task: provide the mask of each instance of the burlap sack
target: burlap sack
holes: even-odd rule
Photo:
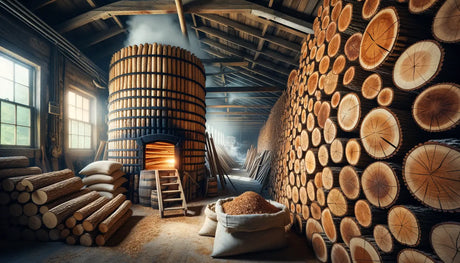
[[[206,216],[203,225],[198,234],[202,236],[210,236],[214,237],[215,235],[216,230],[217,226],[217,215],[215,211],[215,203],[211,203],[206,206],[205,213]]]

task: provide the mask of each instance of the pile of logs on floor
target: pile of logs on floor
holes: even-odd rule
[[[101,196],[98,192],[85,188],[80,177],[75,176],[74,172],[68,169],[46,173],[41,173],[41,169],[37,167],[29,167],[29,161],[26,157],[14,156],[12,157],[0,157],[0,177],[1,181],[0,202],[1,230],[2,238],[13,240],[26,240],[53,241],[64,240],[68,244],[80,244],[85,246],[104,245],[113,235],[129,218],[132,214],[131,203],[122,193],[111,199]]]
[[[273,120],[284,129],[281,135],[273,138],[281,149],[274,153],[275,169],[272,188],[274,198],[291,209],[294,229],[306,235],[318,259],[323,262],[435,262],[439,260],[446,262],[460,262],[459,244],[460,230],[460,152],[459,148],[460,92],[459,58],[460,24],[458,20],[460,0],[394,1],[365,0],[361,1],[342,0],[324,0],[313,23],[314,34],[308,36],[302,46],[298,69],[292,70],[287,84],[286,101],[281,119]],[[254,158],[252,152],[247,157]]]

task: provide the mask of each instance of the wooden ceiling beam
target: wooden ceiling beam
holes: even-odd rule
[[[256,115],[254,116],[264,115],[268,115],[271,113],[267,112],[265,113],[251,112],[245,112],[239,111],[237,112],[207,112],[206,115],[234,115],[239,116],[237,115],[245,116],[249,116]]]
[[[245,59],[237,58],[216,58],[212,59],[201,59],[201,62],[206,65],[223,66],[237,66],[241,67],[242,66],[248,66],[249,62],[245,61],[243,60]]]
[[[175,3],[178,17],[180,25],[181,30],[183,35],[186,39],[188,42],[188,35],[186,21],[185,19],[183,7],[182,0],[175,0]]]
[[[196,28],[196,29],[202,32],[218,38],[232,43],[246,49],[250,50],[254,52],[260,52],[257,50],[257,46],[250,42],[235,38],[221,31],[208,27],[204,26],[200,26]],[[294,58],[283,55],[279,53],[266,50],[263,51],[259,51],[263,54],[274,59],[288,63],[297,67],[297,63]]]
[[[272,107],[273,106],[265,105],[237,105],[228,104],[224,105],[206,105],[206,108],[246,108],[263,109],[271,109]]]
[[[266,41],[281,47],[288,49],[297,53],[300,53],[301,45],[297,44],[276,36],[270,35],[265,35],[263,29],[262,31],[256,28],[251,27],[228,18],[213,14],[196,14],[199,16],[222,25],[231,27],[237,30],[248,34],[257,38],[261,40]]]
[[[175,4],[168,0],[147,1],[137,0],[132,1],[128,0],[121,0],[86,12],[64,22],[56,27],[57,31],[64,33],[94,21],[101,19],[106,19],[112,16],[123,15],[136,15],[159,14],[168,14],[177,12]],[[212,13],[216,14],[223,13],[248,13],[264,15],[272,20],[282,24],[284,23],[298,30],[304,30],[308,31],[308,28],[312,28],[312,23],[286,14],[273,9],[244,0],[214,0],[204,1],[184,0],[183,6],[184,8],[184,13]]]
[[[35,11],[48,5],[53,3],[57,1],[58,0],[35,0],[30,2],[32,2],[30,9],[31,11]]]
[[[249,13],[243,13],[241,14],[249,19],[254,20],[262,24],[266,24],[273,27],[278,28],[278,29],[283,31],[297,36],[305,40],[308,34],[303,32],[298,31],[289,27],[285,26],[281,24],[278,24],[274,22],[261,17],[259,17]]]
[[[258,92],[256,93],[263,92],[279,92],[284,91],[278,87],[270,86],[241,86],[239,87],[207,87],[206,89],[206,93],[219,93],[223,92],[230,93],[241,93]]]
[[[103,31],[95,35],[93,35],[87,39],[84,39],[80,42],[76,43],[76,47],[77,46],[82,49],[87,48],[108,39],[118,35],[126,32],[127,30],[123,28],[113,27],[115,28],[112,28],[107,31]]]

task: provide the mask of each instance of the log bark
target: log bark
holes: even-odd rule
[[[383,162],[374,162],[367,167],[364,171],[361,177],[361,182],[362,188],[367,200],[373,205],[379,208],[389,208],[395,203],[398,198],[400,187],[399,182],[397,178],[396,172],[389,163]]]
[[[458,180],[458,172],[460,169],[460,151],[447,144],[435,142],[427,142],[427,143],[416,146],[407,154],[403,164],[403,178],[411,194],[425,205],[433,209],[443,211],[457,211],[460,207],[460,201],[457,196],[460,188],[460,183]],[[417,189],[424,189],[422,192]]]
[[[75,176],[72,170],[68,169],[64,169],[64,170],[46,173],[33,176],[23,179],[21,182],[26,188],[27,191],[31,192],[43,187],[57,183],[74,177]]]
[[[83,221],[83,226],[86,231],[90,232],[96,229],[99,223],[103,221],[105,219],[114,211],[121,205],[126,198],[123,194],[120,194],[111,200],[88,217]]]
[[[39,189],[32,193],[32,200],[35,204],[40,205],[53,201],[57,199],[66,195],[71,194],[78,191],[84,186],[80,177],[73,177],[72,178],[49,185]]]
[[[52,208],[47,212],[43,216],[43,222],[45,226],[51,229],[55,227],[66,219],[70,216],[77,210],[100,197],[99,194],[94,191],[88,193],[83,195],[67,201]]]
[[[121,226],[124,225],[131,216],[132,214],[132,210],[130,209],[116,222],[108,232],[103,234],[99,234],[96,238],[96,243],[98,246],[102,246],[106,244],[106,243]]]
[[[73,216],[76,220],[81,221],[106,204],[109,200],[108,198],[102,196],[85,206],[74,212]]]
[[[444,52],[441,46],[438,42],[431,40],[423,40],[412,45],[403,52],[396,62],[393,69],[393,81],[397,87],[405,91],[416,90],[432,80],[440,71],[444,56]]]
[[[70,200],[88,193],[90,192],[92,192],[88,189],[85,188],[81,190],[72,194],[64,196],[54,201],[40,206],[39,209],[40,213],[43,214],[44,214],[51,209],[61,204]]]
[[[26,168],[10,168],[0,169],[0,179],[4,179],[6,178],[19,176],[30,175],[38,174],[42,173],[42,172],[41,168],[37,167],[28,167]]]
[[[6,157],[0,157],[0,169],[11,168],[23,168],[29,166],[29,160],[27,157],[23,156],[8,156]]]
[[[438,132],[453,129],[460,121],[460,85],[451,83],[442,83],[431,86],[418,95],[414,102],[412,109],[412,113],[415,121],[421,129],[431,132]]]

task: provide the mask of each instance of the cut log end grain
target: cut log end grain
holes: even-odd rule
[[[317,88],[318,84],[319,77],[319,73],[317,72],[315,72],[309,76],[307,83],[307,90],[309,95],[313,95]]]
[[[35,204],[40,205],[50,202],[68,194],[76,192],[83,187],[82,179],[78,177],[73,177],[47,186],[46,186],[35,191],[32,195],[32,200]]]
[[[300,145],[302,150],[305,151],[308,149],[309,145],[309,138],[308,134],[306,130],[302,130],[301,134],[300,135]]]
[[[320,62],[323,57],[326,50],[325,51],[326,46],[327,45],[323,44],[322,45],[318,47],[316,54],[315,59],[316,62]]]
[[[333,57],[335,57],[338,53],[340,49],[341,45],[341,38],[340,33],[335,33],[337,34],[334,34],[330,41],[328,45],[328,51],[327,49],[328,56]]]
[[[430,237],[431,244],[435,252],[440,259],[446,263],[450,263],[459,262],[460,258],[460,254],[458,252],[460,248],[460,243],[458,242],[460,235],[460,223],[456,222],[445,222],[437,225],[433,227]]]
[[[313,146],[316,147],[320,145],[321,143],[322,137],[320,129],[317,127],[313,129],[312,133],[312,137],[311,141]],[[316,160],[312,160],[310,161],[314,161]],[[311,171],[313,172],[315,170]],[[308,167],[307,170],[308,172]],[[311,167],[313,168],[313,166]]]
[[[333,37],[336,33],[337,29],[337,24],[334,22],[330,22],[326,30],[326,41],[329,42],[330,42]],[[329,44],[330,46],[330,43]]]
[[[317,35],[317,45],[320,47],[317,50],[315,60],[316,58],[316,62],[319,62],[319,60],[322,56],[324,53],[324,48],[321,52],[320,49],[320,48],[322,45],[325,49],[324,45],[325,37],[325,30],[321,30]],[[318,53],[320,53],[320,54],[318,57]]]
[[[307,187],[306,187],[308,199],[311,201],[315,201],[316,199],[316,187],[313,179],[310,179],[307,183]]]
[[[336,21],[338,20],[340,13],[342,9],[342,1],[337,1],[337,2],[334,6],[331,12],[330,18],[331,16],[331,21],[337,22]]]
[[[360,100],[356,93],[349,93],[343,97],[339,105],[337,114],[338,122],[339,126],[345,131],[352,131],[358,127],[359,121],[361,113]]]
[[[329,209],[327,208],[322,211],[321,220],[321,224],[324,230],[324,232],[330,241],[335,243],[337,241],[338,235],[336,227],[334,223],[333,217]]]
[[[352,263],[348,250],[343,244],[339,243],[334,243],[331,249],[331,262],[334,263]]]
[[[366,70],[373,70],[381,65],[392,51],[399,31],[399,20],[396,11],[393,7],[387,7],[376,14],[367,26],[362,38],[359,55],[359,61],[361,66]]]
[[[329,144],[336,138],[337,134],[337,129],[336,125],[333,120],[332,121],[329,117],[324,124],[323,133],[324,141]]]
[[[303,205],[307,205],[308,201],[308,197],[307,193],[306,188],[305,186],[301,186],[299,189],[299,198],[301,202]],[[305,218],[306,219],[309,217]]]
[[[342,139],[337,138],[333,140],[330,147],[330,152],[331,160],[335,163],[339,163],[343,162],[344,153],[343,140],[344,139]]]
[[[341,93],[339,91],[335,91],[337,92],[334,92],[331,98],[331,107],[334,109],[336,109],[338,106],[341,100]]]
[[[293,86],[298,74],[298,71],[295,69],[293,69],[290,73],[288,78],[287,85],[288,88],[292,88],[292,86]]]
[[[318,66],[319,73],[324,74],[329,70],[330,63],[330,59],[329,56],[323,56],[319,63],[319,68]]]
[[[416,246],[419,244],[421,236],[421,232],[419,223],[414,213],[413,214],[410,210],[403,206],[393,206],[390,210],[388,214],[388,223],[389,229],[393,236],[399,243],[410,246]]]
[[[382,87],[382,80],[379,74],[378,73],[374,73],[367,77],[364,81],[361,88],[362,96],[367,99],[372,99],[376,98],[380,91]]]
[[[361,156],[361,146],[357,139],[349,139],[346,144],[345,149],[345,155],[348,163],[352,165],[357,165],[360,160]]]
[[[430,87],[418,95],[414,102],[412,109],[412,113],[415,121],[422,129],[432,132],[436,132],[448,130],[454,128],[460,121],[460,85],[449,83],[441,83]]]
[[[350,246],[350,240],[354,237],[358,237],[362,235],[361,230],[358,224],[353,217],[343,217],[340,223],[340,230],[341,236],[344,242],[347,246]]]
[[[437,210],[448,211],[454,211],[460,208],[460,202],[458,195],[460,188],[460,183],[458,179],[460,168],[460,152],[448,145],[431,142],[414,147],[407,155],[403,163],[403,178],[411,194],[425,205]]]
[[[366,200],[358,200],[355,204],[354,211],[355,217],[360,225],[367,228],[371,226],[372,224],[372,213],[370,205]]]
[[[435,263],[436,261],[431,256],[427,255],[422,252],[415,249],[409,248],[407,248],[402,250],[398,253],[397,260],[398,263],[417,263],[421,262],[426,263]]]
[[[420,41],[412,45],[403,52],[396,62],[393,71],[393,80],[396,86],[400,89],[406,91],[418,89],[433,79],[438,73],[440,71],[444,55],[441,45],[437,42],[433,40],[427,40],[423,41]]]
[[[355,237],[351,239],[350,244],[350,249],[351,255],[353,262],[382,262],[382,260],[377,248],[374,245],[364,238],[360,237]]]
[[[343,8],[339,16],[338,21],[338,28],[339,32],[342,32],[346,30],[350,24],[352,20],[353,11],[352,13],[353,6],[350,2],[343,7]]]
[[[331,71],[325,76],[324,81],[324,89],[323,87],[324,92],[326,95],[330,95],[334,92],[336,91],[339,75]]]
[[[325,206],[326,204],[326,194],[323,189],[324,188],[317,188],[316,193],[316,197],[317,201],[320,206]]]
[[[386,226],[382,225],[376,225],[374,228],[373,232],[373,236],[376,243],[380,250],[381,250],[386,253],[389,253],[393,251],[394,245],[392,236],[390,232]]]
[[[460,9],[458,4],[458,0],[446,0],[436,14],[433,22],[432,29],[434,37],[439,40],[448,43],[452,43],[460,41]]]
[[[386,107],[391,105],[393,101],[394,97],[394,92],[392,88],[386,87],[381,90],[380,91],[377,97],[377,103],[381,106],[382,106]]]
[[[373,205],[379,208],[387,208],[393,205],[396,201],[398,197],[400,188],[396,173],[391,167],[388,163],[382,162],[374,162],[367,167],[364,171],[361,178],[361,183],[363,191],[368,201]]]
[[[336,216],[337,216],[341,217],[346,215],[349,214],[350,210],[349,205],[347,200],[341,191],[340,188],[333,188],[329,193],[327,196],[327,205],[331,212]]]
[[[311,215],[313,219],[320,220],[321,216],[321,212],[322,210],[318,203],[315,201],[311,203],[310,210]]]
[[[417,14],[422,13],[426,11],[432,7],[438,0],[409,0],[409,11],[412,13]]]
[[[369,20],[376,12],[378,9],[380,2],[380,0],[366,0],[363,5],[362,12],[362,16],[365,20]]]
[[[344,55],[339,55],[335,60],[333,64],[332,71],[335,74],[341,74],[345,68],[346,64],[346,59]]]
[[[342,82],[343,80],[343,85],[347,86],[348,85],[353,81],[355,73],[355,68],[356,67],[352,66],[345,71],[344,76]]]
[[[329,251],[328,253],[328,248],[324,239],[321,233],[313,233],[312,238],[312,244],[313,250],[317,259],[322,262],[326,262],[328,261],[328,257]]]
[[[319,221],[316,220],[312,218],[308,218],[310,219],[307,219],[305,231],[307,239],[310,243],[312,240],[312,235],[315,233],[322,233],[323,231],[323,229]]]
[[[329,161],[329,151],[327,146],[326,145],[322,145],[319,147],[318,154],[318,160],[321,166],[327,166],[327,165]]]
[[[326,102],[322,102],[321,104],[317,118],[318,124],[319,127],[324,128],[324,126],[326,121],[329,117],[331,112],[331,107],[329,102],[325,101]]]
[[[399,149],[402,142],[402,134],[400,125],[396,115],[389,110],[381,107],[371,110],[363,119],[360,131],[360,136],[363,147],[370,156],[377,159],[384,159],[389,158],[396,154]]]
[[[73,171],[69,169],[65,169],[63,170],[46,173],[40,174],[26,178],[21,181],[21,184],[24,185],[27,191],[31,192],[43,187],[68,179],[72,178],[75,176]]]
[[[344,48],[344,52],[349,61],[354,61],[358,59],[360,50],[361,42],[363,36],[362,33],[356,33],[351,36],[348,39],[345,44]]]
[[[341,170],[339,174],[339,184],[341,189],[343,193],[347,198],[351,200],[355,200],[359,197],[360,191],[360,182],[358,174],[353,166],[346,166],[341,169]]]

